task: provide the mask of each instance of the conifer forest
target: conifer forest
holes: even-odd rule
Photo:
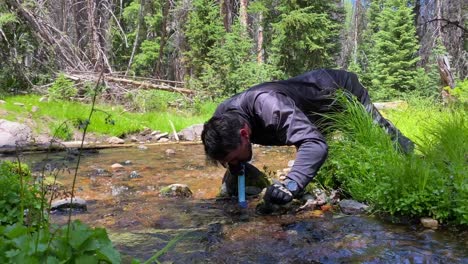
[[[259,82],[290,77],[315,68],[338,68],[356,72],[375,100],[397,98],[409,93],[426,96],[438,96],[445,86],[455,87],[457,80],[464,80],[468,72],[467,43],[466,44],[468,4],[462,0],[302,0],[297,1],[253,0],[60,0],[1,0],[0,5],[0,89],[2,93],[23,93],[50,83],[58,72],[72,73],[101,72],[126,77],[143,77],[177,82],[186,89],[206,92],[212,97],[233,95]]]

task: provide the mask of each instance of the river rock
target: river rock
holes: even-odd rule
[[[5,104],[6,102],[7,101],[1,100],[0,99],[0,104]]]
[[[15,102],[14,101],[13,105],[23,107],[25,106],[23,103]]]
[[[163,143],[167,142],[170,140],[167,138],[160,138],[158,141],[158,142]]]
[[[438,228],[438,221],[434,219],[428,217],[424,217],[420,219],[422,225],[427,228],[436,229]]]
[[[136,171],[132,171],[129,176],[130,179],[141,178],[141,175]]]
[[[80,210],[85,211],[87,210],[87,204],[85,200],[81,198],[77,197],[76,197],[72,199],[71,198],[67,198],[59,200],[53,201],[51,205],[51,209],[52,211],[57,210],[62,210],[71,208]]]
[[[108,137],[107,142],[110,144],[124,144],[125,141],[122,139],[114,136],[109,138]]]
[[[140,150],[146,150],[149,148],[147,146],[143,145],[139,145],[137,148]]]
[[[151,134],[152,132],[153,131],[149,128],[144,128],[143,131],[140,132],[141,137],[142,136],[146,136]]]
[[[114,170],[120,170],[124,168],[124,166],[119,163],[115,163],[111,165],[111,168]]]
[[[161,139],[162,138],[166,138],[168,137],[168,133],[166,132],[167,133],[162,133],[154,135],[154,139],[157,141]]]
[[[164,187],[160,190],[160,195],[168,197],[174,197],[187,198],[192,196],[192,192],[187,185],[183,184],[171,184],[171,185]]]
[[[41,97],[39,100],[39,102],[47,102],[48,100],[48,98],[46,97]]]
[[[136,136],[131,136],[130,141],[133,142],[138,142],[139,141]]]
[[[37,112],[39,109],[39,107],[37,106],[32,106],[31,111],[33,113]]]
[[[32,130],[26,125],[6,120],[0,119],[0,147],[13,147],[17,144],[26,144],[32,142]]]
[[[177,152],[173,149],[167,149],[165,152],[166,155],[175,155],[176,153]]]
[[[203,124],[197,124],[186,128],[180,131],[178,134],[180,140],[193,141],[202,139],[201,138],[201,134],[203,130]]]
[[[352,215],[357,214],[364,213],[368,208],[368,206],[362,203],[352,200],[351,200],[346,199],[339,202],[339,205],[343,213]]]
[[[96,168],[96,169],[92,171],[89,173],[88,174],[89,177],[112,177],[113,174],[107,170],[100,168]]]

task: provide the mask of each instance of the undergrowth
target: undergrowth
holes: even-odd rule
[[[346,101],[346,110],[329,116],[334,120],[334,134],[335,140],[329,139],[329,158],[322,168],[317,179],[326,186],[335,188],[339,186],[350,196],[358,200],[370,203],[376,212],[388,213],[394,215],[403,215],[415,217],[424,216],[431,216],[443,222],[451,221],[458,224],[468,224],[468,176],[467,172],[468,154],[468,114],[459,108],[444,108],[434,105],[423,113],[409,107],[403,115],[409,116],[413,113],[412,118],[405,119],[407,123],[418,123],[419,130],[402,129],[404,133],[417,143],[417,151],[409,155],[402,154],[384,131],[375,124],[359,103]],[[421,121],[417,118],[425,116]],[[429,113],[436,113],[432,117]]]

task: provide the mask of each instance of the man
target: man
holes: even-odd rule
[[[301,194],[302,190],[313,178],[327,157],[328,147],[324,137],[317,126],[321,114],[336,110],[334,103],[336,99],[335,93],[341,89],[345,94],[355,96],[358,100],[372,116],[375,121],[399,144],[404,152],[411,152],[414,144],[379,113],[372,104],[366,90],[360,83],[355,74],[341,70],[318,69],[287,80],[262,83],[234,96],[220,104],[211,119],[205,123],[202,138],[206,154],[209,158],[222,164],[234,174],[239,170],[240,164],[249,161],[252,157],[252,143],[263,145],[294,145],[298,149],[295,162],[285,181],[280,184],[276,183],[268,187],[264,198],[272,203],[284,204]]]

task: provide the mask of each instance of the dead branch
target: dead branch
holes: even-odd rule
[[[462,26],[461,26],[459,21],[453,21],[443,18],[435,18],[426,22],[426,24],[433,22],[440,21],[446,22],[447,23],[443,26],[441,27],[446,27],[450,25],[460,28],[464,33],[464,34],[468,34],[468,29],[467,29]]]

